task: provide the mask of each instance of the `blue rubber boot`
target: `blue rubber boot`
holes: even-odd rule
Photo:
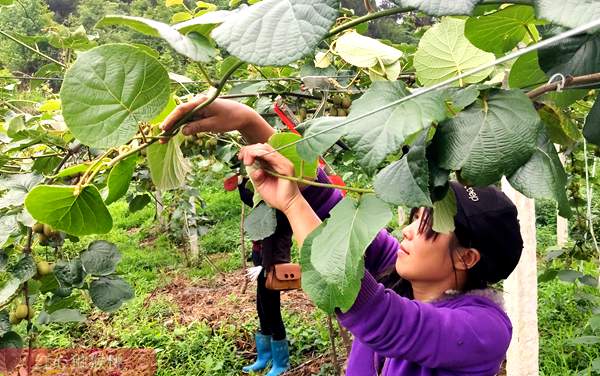
[[[271,369],[266,376],[277,376],[288,370],[290,366],[289,359],[289,351],[287,338],[279,341],[271,341],[271,349],[273,356],[273,364]]]
[[[241,370],[246,373],[258,371],[265,369],[268,366],[272,359],[272,355],[271,344],[272,340],[270,335],[264,335],[258,332],[255,337],[256,346],[257,350],[257,360],[252,365],[244,366]]]

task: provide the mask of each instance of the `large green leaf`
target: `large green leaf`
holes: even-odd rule
[[[548,103],[539,109],[538,113],[546,129],[548,135],[552,143],[559,144],[567,146],[571,146],[581,138],[581,133],[577,126],[569,116],[563,112],[563,110]]]
[[[571,212],[566,192],[567,177],[554,145],[545,133],[541,131],[538,141],[537,147],[530,160],[522,166],[513,174],[508,179],[511,185],[517,190],[528,197],[536,199],[554,199],[558,204],[559,214],[564,217],[570,217]]]
[[[398,61],[402,56],[402,52],[375,39],[361,35],[354,31],[341,35],[337,40],[335,46],[335,52],[339,54],[342,59],[355,66],[363,68],[370,68],[378,64],[389,65]]]
[[[496,60],[494,54],[480,50],[471,44],[464,34],[465,20],[453,18],[444,18],[441,22],[433,26],[424,34],[419,43],[418,49],[414,56],[414,66],[416,70],[418,80],[425,86],[439,83],[472,69]],[[492,72],[493,67],[463,79],[459,84],[477,83],[483,80]]]
[[[360,164],[369,171],[374,171],[387,155],[399,149],[409,138],[430,125],[434,122],[440,122],[446,118],[445,93],[438,91],[416,97],[401,104],[376,113],[363,119],[352,122],[346,126],[346,139],[360,157]],[[348,120],[368,112],[376,108],[398,100],[410,94],[404,83],[400,81],[393,82],[385,81],[378,81],[373,83],[366,93],[352,103]]]
[[[331,217],[317,228],[303,243],[301,254],[301,260],[303,273],[302,280],[302,286],[313,302],[320,308],[331,314],[337,306],[343,311],[347,311],[353,304],[360,289],[360,282],[364,274],[364,252],[381,228],[385,226],[392,216],[389,206],[372,194],[362,196],[359,202],[348,196],[337,204],[331,212]]]
[[[113,275],[109,276],[104,276],[92,281],[89,291],[91,298],[95,306],[104,311],[108,312],[112,312],[118,309],[125,301],[134,298],[134,292],[131,286],[119,276]]]
[[[446,195],[440,200],[433,203],[433,220],[432,229],[439,233],[449,233],[455,230],[454,218],[457,213],[457,205],[455,193],[452,189],[448,189]]]
[[[410,7],[414,7],[428,14],[436,16],[453,15],[468,15],[472,13],[475,7],[481,0],[391,0],[401,6]]]
[[[261,201],[250,213],[244,220],[244,229],[249,239],[254,240],[261,240],[271,235],[275,232],[277,224],[276,215],[276,210]]]
[[[30,254],[25,254],[18,262],[9,269],[13,276],[18,279],[22,282],[26,282],[35,276],[37,272],[36,264],[34,260]]]
[[[137,161],[137,155],[133,155],[117,163],[110,172],[107,181],[108,191],[108,195],[105,200],[105,204],[108,205],[117,200],[127,193]]]
[[[312,179],[316,177],[318,161],[315,157],[309,161],[302,159],[298,153],[296,145],[285,147],[278,151],[281,154],[294,164],[295,174],[296,177],[302,177],[308,179]],[[269,145],[276,149],[296,141],[302,138],[301,136],[290,132],[283,133],[276,133],[271,136],[268,141]]]
[[[27,196],[25,200],[25,207],[36,221],[48,224],[57,229],[76,236],[107,233],[112,227],[112,218],[101,197],[96,187],[92,185],[86,186],[76,193],[76,186],[61,186],[41,185],[34,188]]]
[[[346,132],[346,127],[342,126],[336,128],[332,128],[346,119],[338,117],[319,117],[321,118],[312,119],[302,124],[305,129],[303,136],[306,140],[297,144],[296,147],[298,153],[301,158],[306,161],[310,161],[315,160],[326,151],[342,137]],[[331,130],[313,137],[314,134],[324,131],[326,128]]]
[[[70,261],[58,260],[54,268],[54,273],[61,287],[73,287],[71,286],[79,287],[82,285],[85,275],[85,273],[83,269],[81,260],[78,257]]]
[[[587,141],[596,145],[600,148],[600,94],[599,94],[592,108],[589,113],[588,113],[583,131],[583,134]]]
[[[19,334],[13,331],[9,331],[3,335],[0,339],[0,364],[2,367],[1,372],[7,372],[11,371],[21,362],[21,355],[22,349],[24,345],[23,341]]]
[[[17,278],[12,278],[7,281],[4,284],[0,289],[0,304],[4,305],[16,294],[21,285],[21,281]]]
[[[151,202],[151,196],[147,193],[143,193],[145,194],[136,195],[129,203],[128,207],[129,211],[133,213],[142,209],[148,204]]]
[[[482,186],[498,182],[503,175],[510,175],[528,161],[535,149],[540,119],[528,97],[521,92],[513,91],[498,91],[492,94],[484,101],[480,101],[438,127],[434,140],[435,157],[439,166],[451,170],[461,170],[460,177],[471,185]]]
[[[150,36],[162,38],[174,49],[181,54],[195,61],[207,63],[211,62],[218,52],[210,43],[207,38],[202,35],[194,33],[187,36],[182,34],[174,28],[166,24],[156,21],[140,17],[119,15],[107,15],[99,21],[96,26],[116,25],[123,25]]]
[[[374,187],[377,194],[381,199],[391,204],[410,207],[433,206],[429,194],[428,182],[429,178],[428,163],[425,154],[425,147],[418,145],[414,145],[410,149],[400,160],[389,165],[380,171],[377,175],[374,182]]]
[[[13,0],[0,0],[0,6],[5,6],[10,5],[15,1]]]
[[[264,0],[242,10],[234,16],[229,18],[212,32],[213,37],[221,47],[225,48],[229,53],[247,62],[260,65],[285,65],[313,52],[320,40],[325,36],[338,16],[339,0]]]
[[[103,276],[111,274],[115,272],[117,263],[121,260],[121,256],[114,244],[103,240],[96,240],[89,244],[88,249],[80,254],[81,263],[85,273],[97,276]]]
[[[492,52],[499,55],[511,50],[516,47],[519,42],[523,40],[527,32],[527,26],[535,21],[534,11],[532,7],[525,5],[512,5],[490,14],[467,19],[464,32],[466,36],[473,45],[485,51]]]
[[[540,67],[550,76],[559,73],[576,76],[591,74],[600,71],[600,35],[596,34],[581,34],[561,41],[550,46],[542,48],[538,51]]]
[[[547,75],[541,69],[539,65],[537,51],[533,51],[522,56],[517,59],[512,66],[509,75],[509,79],[508,83],[510,88],[523,88],[540,85],[546,83],[548,79]]]
[[[164,144],[155,143],[148,147],[147,152],[147,160],[151,175],[152,180],[157,188],[164,191],[181,187],[185,182],[186,176],[191,170],[191,166],[189,162],[183,155],[180,146],[184,140],[184,136],[179,132],[175,137],[171,138],[168,143]]]
[[[545,19],[557,24],[571,28],[573,28],[598,19],[600,18],[600,5],[598,0],[534,0],[537,16],[538,18]]]
[[[148,121],[160,113],[169,100],[169,83],[168,73],[156,59],[136,48],[126,44],[109,44],[92,49],[79,55],[78,59],[66,73],[60,93],[65,121],[74,136],[85,144],[98,148],[118,146],[129,141],[138,130],[139,122]]]
[[[42,311],[37,319],[37,323],[43,325],[50,323],[56,323],[79,322],[83,322],[86,320],[86,316],[81,314],[81,312],[77,309],[62,308],[49,313]]]

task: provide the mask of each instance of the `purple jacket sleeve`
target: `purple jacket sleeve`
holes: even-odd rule
[[[509,319],[500,308],[484,297],[466,296],[461,299],[469,299],[468,303],[457,307],[438,307],[433,304],[411,300],[400,296],[377,282],[370,273],[366,271],[359,294],[353,306],[348,312],[338,315],[342,324],[351,331],[356,338],[377,353],[390,358],[401,358],[431,368],[446,368],[458,370],[479,365],[483,362],[501,358],[508,347],[510,341],[512,328]]]
[[[338,202],[342,200],[342,196],[340,190],[331,188],[325,188],[313,186],[309,186],[302,190],[302,194],[312,208],[321,220],[323,220],[329,216],[329,213]],[[316,182],[331,184],[331,182],[327,176],[323,169],[319,168],[317,172]]]
[[[385,271],[394,265],[397,258],[397,254],[399,243],[396,238],[389,234],[387,230],[382,229],[368,247],[365,253],[365,269],[375,276],[376,276]]]

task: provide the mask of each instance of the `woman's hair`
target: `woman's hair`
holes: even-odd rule
[[[409,281],[399,276],[394,265],[380,274],[377,279],[380,283],[402,296],[412,299],[414,298],[412,287]],[[473,266],[467,269],[467,274],[465,284],[462,288],[462,292],[478,289],[482,289],[488,287],[488,283],[485,278],[482,268],[482,264],[481,260]],[[424,208],[420,220],[418,229],[418,233],[424,235],[427,240],[435,240],[440,233],[433,230],[433,208]],[[456,257],[455,252],[459,247],[469,247],[470,239],[460,239],[454,234],[450,244],[449,250],[452,261]],[[419,208],[413,208],[410,213],[409,221],[411,222],[419,210]],[[458,280],[457,272],[454,268],[455,278]],[[480,255],[481,259],[486,256]]]

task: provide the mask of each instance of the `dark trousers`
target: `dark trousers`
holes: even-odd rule
[[[286,338],[286,333],[285,328],[281,314],[280,299],[280,291],[272,290],[267,289],[265,285],[266,280],[264,268],[259,275],[257,281],[257,292],[256,303],[260,326],[260,332],[265,335],[271,335],[274,340],[282,340]],[[261,251],[252,251],[252,259],[255,266],[259,266],[262,262],[261,257]]]

